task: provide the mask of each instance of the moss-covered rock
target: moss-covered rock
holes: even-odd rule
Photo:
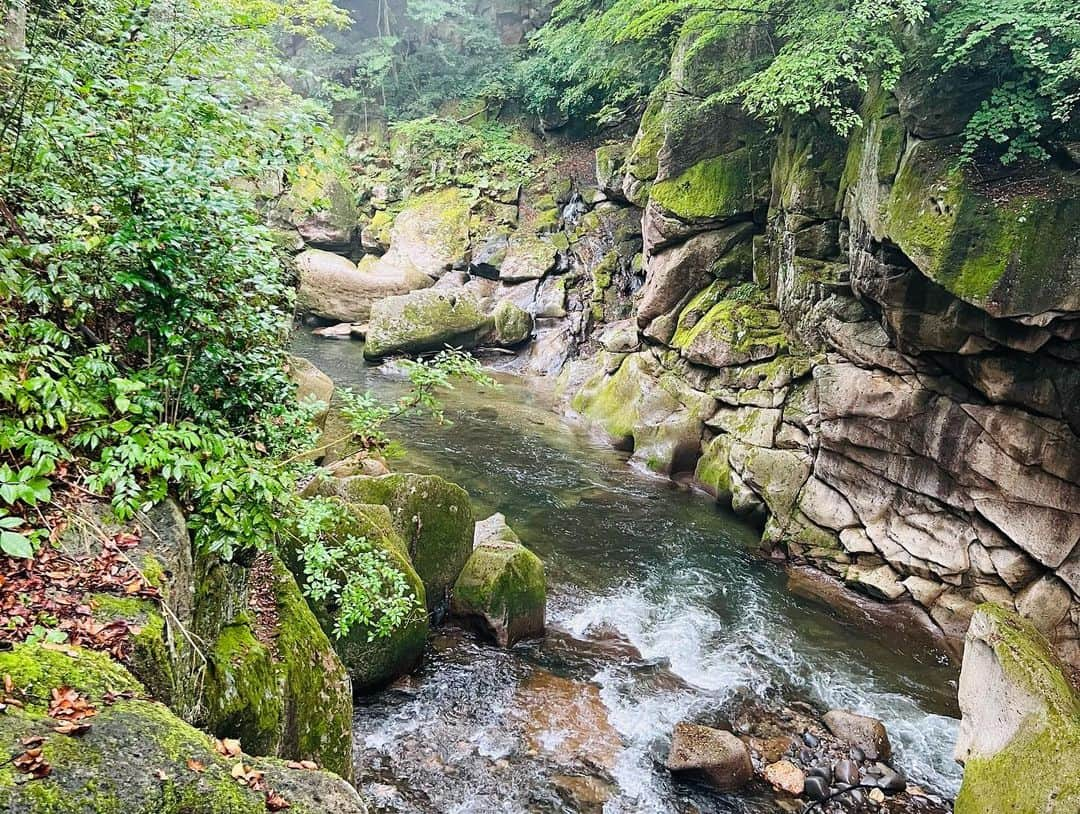
[[[956,814],[994,814],[1007,811],[1017,814],[1070,814],[1080,809],[1080,699],[1046,640],[1030,623],[993,604],[979,605],[971,620],[967,635],[959,691],[962,721],[955,754],[965,767],[963,783],[955,804]]]
[[[610,197],[624,199],[623,189],[625,176],[625,165],[631,146],[625,142],[616,142],[602,145],[596,148],[595,155],[595,174],[597,186],[601,192]]]
[[[668,474],[692,469],[700,453],[700,443],[705,421],[717,407],[712,398],[691,388],[675,374],[665,372],[647,352],[627,354],[612,375],[602,369],[584,382],[571,401],[574,410],[600,426],[616,448],[633,449],[633,458],[654,471]]]
[[[514,347],[528,341],[532,336],[534,324],[533,316],[510,300],[506,299],[499,302],[492,314],[494,325],[490,339],[493,344],[502,347]]]
[[[954,143],[916,143],[904,156],[884,210],[883,227],[888,235],[918,267],[922,273],[959,298],[997,317],[1080,310],[1080,199],[1069,185],[1052,176],[1030,183],[1030,192],[995,198],[978,188],[977,182],[955,167],[957,149]]]
[[[522,639],[543,635],[546,601],[546,581],[541,560],[524,546],[499,513],[476,525],[476,545],[454,585],[451,609],[454,615],[475,621],[502,647],[509,647]]]
[[[450,289],[427,289],[400,296],[388,297],[377,302],[372,307],[364,354],[366,358],[377,359],[396,354],[416,354],[440,350],[448,345],[470,348],[475,347],[493,330],[493,319],[484,309],[480,300],[465,288]]]
[[[542,278],[556,267],[556,247],[552,239],[547,235],[521,231],[514,234],[509,238],[505,257],[499,267],[499,278],[505,282],[513,283]],[[557,220],[557,210],[547,210],[556,213]]]
[[[298,312],[340,322],[361,322],[367,319],[373,302],[389,296],[402,294],[432,285],[433,279],[415,266],[406,264],[393,265],[366,255],[359,266],[344,257],[325,251],[310,249],[298,254],[294,261],[299,280],[296,304]]]
[[[343,637],[336,637],[337,607],[325,601],[307,600],[322,629],[331,638],[334,647],[348,671],[354,690],[363,691],[377,688],[410,671],[422,657],[429,629],[428,615],[425,611],[426,592],[424,584],[409,558],[407,545],[395,528],[388,507],[365,502],[354,494],[343,501],[341,522],[327,534],[330,542],[343,542],[347,537],[363,538],[374,551],[384,553],[388,563],[402,575],[416,607],[385,637],[370,638],[368,629],[356,625]],[[325,495],[337,494],[330,487],[318,491]],[[359,480],[361,477],[341,479],[341,482]],[[323,483],[330,484],[339,479],[324,479]]]
[[[672,346],[680,349],[683,356],[692,362],[718,368],[768,360],[787,352],[789,342],[778,311],[767,302],[761,292],[752,284],[747,283],[730,291],[716,301],[702,317],[697,315],[705,301],[715,297],[715,290],[701,293],[702,302],[692,302],[693,312],[684,315],[671,341]]]
[[[684,221],[721,220],[752,211],[766,198],[769,184],[769,154],[766,148],[756,146],[737,149],[732,152],[703,159],[690,167],[677,176],[653,183],[650,193],[650,200],[658,205],[666,212]]]
[[[343,479],[325,478],[314,481],[309,487],[308,493],[336,496],[355,504],[377,504],[388,507],[395,529],[404,541],[405,550],[425,587],[428,608],[437,614],[445,610],[451,588],[472,552],[474,536],[474,519],[468,493],[460,487],[437,476],[406,473],[396,473],[379,477],[357,476]]]
[[[141,814],[258,814],[266,811],[266,793],[238,783],[230,773],[238,761],[262,773],[267,787],[284,797],[294,812],[345,812],[361,814],[367,810],[355,791],[344,780],[325,771],[290,770],[282,761],[244,756],[229,758],[218,754],[208,736],[190,726],[159,703],[141,699],[144,689],[124,668],[100,653],[92,653],[73,647],[50,651],[34,645],[22,645],[0,655],[0,674],[11,675],[15,696],[26,703],[24,710],[10,706],[0,718],[0,742],[16,747],[24,737],[43,736],[42,755],[52,769],[46,778],[31,780],[9,762],[0,768],[0,809],[21,814],[76,814],[134,812]],[[68,685],[83,694],[96,710],[89,730],[78,738],[52,733],[55,721],[45,715],[50,689]],[[135,696],[109,703],[109,692]]]
[[[468,252],[471,196],[468,192],[454,188],[447,189],[411,197],[395,219],[389,230],[389,249],[372,267],[372,274],[403,276],[421,274],[431,279],[437,279],[452,268],[465,266]]]

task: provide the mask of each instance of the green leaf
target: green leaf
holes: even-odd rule
[[[0,534],[0,548],[6,556],[21,558],[32,558],[34,554],[34,548],[29,538],[21,534],[9,531],[2,531]]]

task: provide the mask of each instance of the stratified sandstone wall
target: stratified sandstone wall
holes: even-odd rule
[[[976,603],[991,601],[1029,617],[1073,664],[1080,664],[1080,204],[1073,175],[1050,167],[988,179],[958,168],[959,132],[968,112],[956,94],[935,93],[925,77],[905,76],[896,92],[867,92],[861,128],[845,139],[814,120],[794,121],[772,135],[731,106],[708,102],[709,94],[738,76],[736,65],[760,46],[752,35],[696,50],[690,32],[674,55],[671,86],[658,89],[632,142],[598,150],[598,185],[603,195],[641,213],[645,281],[630,300],[634,320],[604,330],[604,312],[596,313],[600,353],[569,363],[561,383],[576,412],[594,420],[642,463],[662,473],[693,470],[698,483],[737,510],[762,519],[764,547],[796,564],[808,564],[883,602],[894,603],[959,646]]]

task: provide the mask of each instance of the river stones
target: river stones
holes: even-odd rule
[[[801,769],[787,760],[781,760],[767,766],[764,771],[763,776],[775,789],[794,796],[798,796],[802,794],[807,777]]]
[[[879,720],[844,710],[829,710],[822,719],[825,724],[834,735],[843,741],[862,750],[869,759],[887,761],[891,758],[892,750],[885,727]]]
[[[451,606],[454,615],[474,621],[502,647],[509,647],[522,639],[543,635],[545,619],[546,583],[542,561],[523,545],[500,513],[485,520],[476,524],[475,547],[454,585]]]
[[[674,729],[671,747],[666,764],[668,769],[674,772],[693,772],[703,775],[713,787],[721,791],[729,791],[738,789],[748,783],[754,773],[749,751],[743,742],[732,733],[686,722],[679,722]]]

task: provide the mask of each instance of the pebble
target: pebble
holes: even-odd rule
[[[865,753],[861,749],[857,747],[853,747],[850,751],[850,755],[851,759],[857,763],[862,763],[865,759]]]
[[[827,784],[832,783],[833,775],[831,768],[826,765],[814,765],[807,770],[807,774],[811,776],[816,776],[824,779]]]
[[[808,731],[803,733],[803,741],[808,747],[812,748],[816,748],[820,742],[818,738],[810,732]]]
[[[825,799],[829,793],[829,789],[828,785],[823,778],[815,776],[808,776],[804,782],[804,792],[810,799],[820,801]]]
[[[869,793],[869,799],[874,802],[879,804],[884,802],[885,798],[884,792],[879,788],[872,788]]]
[[[878,779],[877,784],[880,789],[890,792],[898,792],[903,791],[906,787],[906,779],[902,774],[895,771],[889,770]]]
[[[801,763],[808,764],[814,760],[815,756],[814,752],[810,748],[804,747],[799,750],[799,756]]]
[[[852,760],[839,760],[834,767],[834,773],[837,780],[850,785],[858,785],[861,775],[857,764]]]

